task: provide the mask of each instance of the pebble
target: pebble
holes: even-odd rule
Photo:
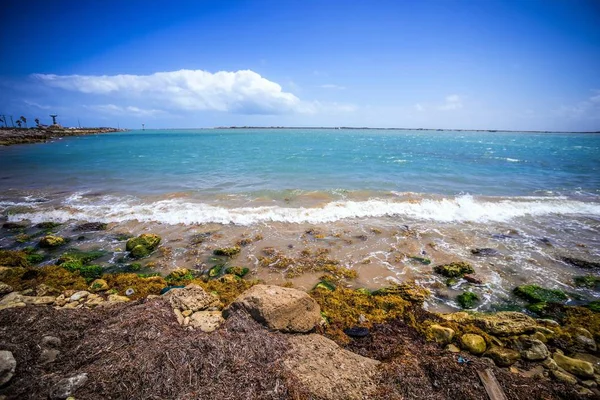
[[[11,380],[14,375],[17,363],[13,355],[10,351],[0,351],[0,386],[4,385]]]
[[[91,293],[87,291],[78,291],[70,296],[70,301],[72,302],[76,302],[86,297]]]

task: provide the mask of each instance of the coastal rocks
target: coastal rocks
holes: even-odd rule
[[[548,349],[542,341],[534,339],[525,339],[520,341],[521,351],[521,355],[525,360],[532,361],[541,361],[547,359],[550,353]]]
[[[467,274],[462,277],[468,282],[477,285],[481,285],[484,283],[483,279],[478,276],[474,274]]]
[[[109,286],[107,282],[103,279],[95,279],[90,285],[88,289],[93,292],[97,292],[109,290]]]
[[[72,377],[66,378],[59,381],[51,390],[49,396],[50,400],[64,400],[76,392],[78,389],[86,384],[88,380],[88,377],[86,373],[82,373]]]
[[[26,303],[23,301],[23,297],[20,293],[16,292],[12,292],[3,297],[0,301],[0,310],[5,309],[17,307],[25,307]]]
[[[593,268],[600,268],[600,260],[594,259],[590,256],[584,255],[567,255],[563,255],[559,258],[566,263],[582,268],[590,269]]]
[[[453,338],[455,333],[453,329],[434,324],[429,327],[429,332],[436,342],[443,345],[447,344],[451,342]]]
[[[549,289],[541,287],[537,285],[521,285],[514,289],[514,293],[515,295],[524,299],[531,303],[564,303],[568,300],[568,296],[560,290],[556,289]]]
[[[42,349],[39,359],[40,364],[46,364],[54,362],[60,353],[58,349],[62,341],[57,337],[51,336],[46,336],[41,339],[40,346]]]
[[[476,305],[479,301],[479,297],[478,295],[474,293],[469,291],[466,291],[458,296],[457,297],[457,301],[462,308],[465,309],[470,309],[475,308]]]
[[[0,351],[0,386],[4,385],[10,381],[14,375],[16,368],[17,363],[12,353],[9,351],[2,350],[4,351]]]
[[[77,231],[88,231],[86,232],[95,231],[102,231],[106,230],[108,226],[106,223],[96,222],[89,222],[87,223],[83,223],[76,226],[74,230]]]
[[[189,326],[196,328],[204,332],[211,332],[215,330],[225,321],[220,311],[200,311],[194,313],[189,316]]]
[[[168,291],[168,292],[163,296],[168,299],[172,308],[182,311],[190,310],[193,312],[204,310],[210,307],[218,307],[220,304],[219,298],[210,293],[207,293],[201,286],[191,284],[182,289],[175,288]]]
[[[269,285],[255,285],[240,295],[224,312],[225,318],[234,311],[241,310],[247,312],[255,320],[271,329],[284,332],[301,333],[308,332],[321,322],[320,306],[305,292],[295,289]]]
[[[361,356],[341,348],[333,341],[317,334],[291,336],[289,340],[291,348],[284,357],[284,365],[287,371],[309,392],[309,396],[329,400],[339,400],[343,399],[356,400],[368,398],[372,398],[376,385],[373,378],[380,362],[372,359]]]
[[[137,259],[145,257],[149,255],[158,247],[161,241],[160,236],[153,234],[142,234],[135,238],[129,239],[126,243],[126,250],[130,252],[130,256]]]
[[[91,294],[87,291],[79,291],[70,296],[69,302],[77,302]]]
[[[39,247],[44,248],[54,248],[59,247],[65,244],[66,240],[62,237],[54,235],[47,235],[40,239],[39,244],[38,242]]]
[[[421,304],[431,296],[431,292],[427,289],[413,282],[403,282],[392,286],[383,288],[375,291],[372,294],[376,296],[381,295],[397,295],[407,301],[412,303]],[[321,282],[324,284],[332,285],[327,282]],[[334,287],[329,289],[330,290],[334,290]]]
[[[555,353],[553,357],[554,360],[560,368],[564,369],[565,371],[582,378],[594,378],[594,370],[593,365],[589,362],[581,360],[568,357],[558,353]]]
[[[34,296],[22,296],[22,301],[27,304],[36,305],[51,305],[55,303],[56,298],[53,296],[42,296],[38,297]]]
[[[127,302],[131,301],[131,299],[125,296],[123,296],[115,294],[112,294],[108,296],[108,302],[111,303],[120,303]]]
[[[491,248],[475,248],[477,249],[472,249],[471,252],[473,255],[485,257],[497,256],[501,254],[498,250]]]
[[[486,349],[486,344],[484,338],[479,335],[473,334],[466,334],[460,337],[461,347],[470,353],[476,355],[480,355],[484,353]]]
[[[551,370],[552,375],[557,381],[573,385],[577,384],[577,378],[571,374],[568,373],[563,370],[557,369],[553,369],[555,370]]]
[[[213,253],[214,255],[221,256],[232,257],[240,253],[241,249],[240,246],[231,246],[233,247],[219,248],[214,250]]]
[[[517,351],[504,347],[497,346],[493,346],[485,352],[484,357],[490,358],[494,361],[497,366],[502,367],[508,367],[512,365],[520,359],[521,355]]]
[[[573,358],[591,363],[594,369],[595,374],[600,375],[600,358],[590,354],[584,353],[576,353],[573,357]]]
[[[0,296],[7,294],[12,292],[13,290],[12,286],[9,285],[2,282],[0,282]]]
[[[7,267],[20,267],[25,268],[29,266],[29,263],[27,259],[27,254],[22,251],[0,250],[0,266]]]
[[[439,265],[434,267],[435,272],[449,278],[457,278],[461,277],[466,274],[472,274],[475,272],[473,268],[469,263],[465,262],[454,262],[449,264]]]
[[[506,311],[493,314],[489,314],[473,316],[472,319],[473,323],[481,329],[490,334],[498,336],[508,336],[519,335],[534,331],[536,326],[536,323],[534,319],[522,313]]]

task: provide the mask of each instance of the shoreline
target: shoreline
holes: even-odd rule
[[[75,129],[53,128],[0,128],[0,146],[8,146],[22,144],[44,143],[57,138],[74,136],[78,136],[127,131],[124,129],[107,128],[87,128]]]

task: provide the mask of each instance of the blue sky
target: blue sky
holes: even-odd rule
[[[49,123],[49,113],[57,113],[63,125],[105,126],[183,128],[240,125],[348,126],[536,130],[600,130],[600,4],[597,0],[534,1],[454,0],[426,1],[162,1],[43,1],[9,0],[3,3],[0,30],[0,114],[37,118]]]

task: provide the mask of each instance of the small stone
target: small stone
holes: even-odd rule
[[[46,364],[54,362],[59,354],[60,354],[60,351],[56,349],[43,349],[40,355],[39,360],[40,364]]]
[[[146,297],[148,300],[152,299],[159,298],[162,296],[158,295],[150,294],[151,295],[147,295]]]
[[[483,283],[483,279],[473,274],[468,274],[463,276],[463,278],[468,282],[478,285],[484,284]]]
[[[593,380],[585,380],[580,383],[585,387],[590,388],[595,388],[599,385]]]
[[[41,341],[40,344],[41,347],[50,349],[51,348],[56,348],[60,347],[61,343],[61,341],[58,337],[52,336],[44,336]]]
[[[572,374],[582,378],[594,378],[594,370],[593,365],[589,362],[572,358],[556,353],[555,353],[553,357],[554,361],[558,364],[559,367]]]
[[[535,340],[538,340],[544,343],[548,342],[546,337],[542,332],[536,331],[535,333],[531,335],[531,338]]]
[[[50,391],[50,400],[65,400],[75,392],[81,387],[86,384],[88,378],[86,373],[82,373],[72,377],[63,379],[58,382]]]
[[[195,313],[190,317],[186,317],[186,319],[189,319],[189,323],[192,327],[197,328],[204,332],[211,332],[215,330],[225,321],[220,311],[200,311]]]
[[[549,357],[550,354],[548,349],[542,341],[534,339],[525,339],[520,342],[522,347],[521,356],[525,359],[531,361],[539,361],[544,360]]]
[[[132,300],[127,297],[114,294],[112,294],[108,296],[108,301],[113,303],[128,302]]]
[[[550,319],[536,319],[535,321],[539,324],[546,327],[559,327],[560,325],[557,321]]]
[[[596,352],[597,348],[595,341],[591,338],[583,335],[578,335],[575,337],[575,341],[581,345],[587,350],[591,351],[592,352]]]
[[[87,291],[78,291],[70,296],[70,301],[73,302],[78,301],[86,297],[91,293]]]
[[[104,291],[109,289],[109,286],[105,279],[96,279],[89,285],[89,290],[93,292],[97,292]]]
[[[193,313],[193,311],[191,310],[185,310],[180,313],[185,317],[188,317],[192,315]]]
[[[574,376],[564,371],[565,370],[555,369],[557,370],[552,370],[552,374],[555,379],[561,382],[570,384],[575,385],[577,382],[577,378]]]
[[[555,361],[551,358],[548,358],[541,363],[545,368],[546,368],[550,370],[554,370],[558,369],[558,366]]]
[[[184,317],[179,309],[175,308],[174,307],[173,311],[179,324],[182,325],[184,324]]]
[[[578,394],[579,394],[583,396],[587,396],[595,394],[589,389],[584,387],[582,387],[577,390]]]
[[[453,344],[448,344],[445,349],[447,351],[453,353],[459,353],[460,351],[460,349],[456,346]]]
[[[82,306],[77,302],[71,302],[66,304],[61,308],[66,309],[72,309],[79,308]]]
[[[36,292],[37,296],[49,296],[49,295],[53,296],[57,296],[61,295],[61,291],[60,290],[42,283],[36,287]]]
[[[13,290],[12,286],[9,285],[3,282],[0,282],[0,296],[3,295],[7,294],[12,292]]]
[[[190,317],[185,317],[183,323],[184,326],[188,326],[190,322]]]
[[[516,374],[520,373],[520,370],[517,368],[513,366],[512,365],[509,369],[510,372],[514,374]]]
[[[505,347],[493,346],[485,352],[484,356],[490,358],[494,361],[497,366],[502,367],[509,367],[521,358],[520,354],[516,351]]]
[[[23,296],[22,299],[26,304],[39,305],[50,305],[55,303],[56,298],[52,296],[44,296],[40,297],[32,296]]]
[[[361,327],[355,326],[357,327],[353,327],[345,329],[344,332],[346,335],[351,337],[358,338],[365,337],[369,335],[369,329],[365,327]]]
[[[132,296],[135,292],[133,288],[129,288],[125,291],[125,295],[128,296]]]
[[[443,345],[447,344],[451,342],[453,338],[455,333],[453,329],[434,324],[429,327],[429,331],[432,336],[436,342]]]
[[[543,377],[545,372],[544,367],[540,365],[538,365],[533,368],[524,372],[520,375],[530,378],[536,378]]]
[[[14,374],[17,364],[15,359],[13,355],[10,351],[6,351],[2,350],[4,351],[0,351],[0,387],[10,381]]]
[[[473,334],[466,334],[461,337],[461,346],[466,350],[472,354],[476,355],[480,355],[484,353],[486,349],[486,344],[484,338],[479,335]]]

